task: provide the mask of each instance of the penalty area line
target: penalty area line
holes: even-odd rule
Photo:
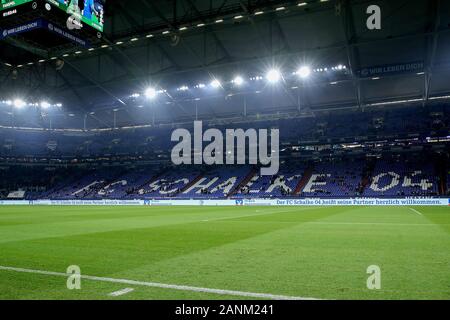
[[[124,295],[133,291],[135,290],[131,288],[127,288],[113,292],[107,295],[114,297],[116,297]]]
[[[288,213],[292,212],[293,213],[301,211],[305,211],[309,209],[308,208],[306,209],[298,210],[298,208],[292,208],[289,210],[275,210],[277,211],[272,210],[264,211],[256,210],[257,214],[250,214],[237,216],[233,216],[216,218],[212,218],[212,217],[209,219],[201,220],[201,222],[213,222],[217,221],[230,220],[242,218],[246,218],[255,217],[274,214],[281,213]]]
[[[122,284],[157,288],[166,289],[213,294],[221,295],[234,296],[275,300],[320,300],[320,299],[308,297],[302,297],[282,295],[263,293],[258,293],[241,291],[218,289],[198,287],[182,285],[158,283],[114,278],[85,275],[81,274],[79,278],[87,280]],[[14,272],[37,274],[51,276],[68,277],[74,275],[65,273],[49,271],[30,269],[12,267],[4,266],[0,266],[0,270]]]
[[[415,209],[411,208],[410,209],[410,210],[416,213],[417,213],[417,214],[422,216],[422,213]]]

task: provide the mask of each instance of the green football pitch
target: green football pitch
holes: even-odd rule
[[[245,299],[266,298],[366,299],[450,299],[450,207],[106,207],[9,207],[0,207],[0,299]],[[66,269],[74,265],[81,269],[81,290],[68,290]],[[368,290],[369,266],[379,266],[381,288]]]

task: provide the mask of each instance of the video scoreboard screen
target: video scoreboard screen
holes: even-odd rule
[[[19,5],[21,5],[32,1],[34,0],[1,0],[0,11],[1,11],[13,8]]]
[[[89,47],[98,44],[102,42],[104,21],[104,6],[105,0],[0,0],[1,7],[0,14],[0,40],[9,37],[20,36],[26,38],[30,38],[36,44],[46,49],[55,48],[61,48],[61,46],[75,43],[80,46]]]
[[[78,19],[85,24],[90,26],[103,33],[104,19],[104,5],[102,0],[48,0],[48,2],[56,6],[67,13],[69,15],[73,16]]]

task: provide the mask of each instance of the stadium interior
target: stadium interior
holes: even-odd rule
[[[365,1],[254,1],[171,1],[158,3],[141,0],[132,2],[110,1],[105,9],[106,25],[102,42],[85,51],[71,43],[41,50],[42,46],[21,35],[3,40],[0,54],[2,78],[0,169],[0,193],[2,198],[27,199],[49,198],[53,199],[146,198],[182,197],[193,198],[267,197],[354,196],[446,196],[449,191],[449,141],[448,32],[449,19],[444,13],[449,3],[440,1],[380,2],[388,11],[381,30],[369,32],[365,26]],[[192,126],[193,120],[202,120],[209,126],[223,128],[280,128],[282,170],[274,177],[258,177],[256,169],[250,166],[238,168],[172,168],[170,161],[170,132],[175,128]],[[386,66],[403,66],[407,64],[413,69],[403,72],[367,73],[370,68]],[[271,71],[280,74],[280,82],[267,77]],[[23,169],[31,174],[18,175]]]
[[[260,299],[268,300],[355,299],[450,299],[449,272],[450,244],[450,1],[440,0],[0,0],[0,300],[111,300]],[[180,319],[171,309],[156,319]],[[144,313],[153,317],[157,305],[148,304]],[[295,316],[303,316],[304,305],[293,305]],[[177,151],[186,136],[190,146]],[[314,306],[314,313],[331,308]],[[78,309],[72,304],[62,314]],[[378,307],[369,306],[359,317]]]

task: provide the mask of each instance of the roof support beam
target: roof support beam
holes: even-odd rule
[[[136,30],[138,29],[140,24],[130,15],[127,13],[125,8],[123,7],[121,3],[118,3],[121,7],[123,11],[122,12],[124,16],[128,21]],[[173,66],[177,69],[179,69],[180,68],[177,62],[172,58],[170,56],[160,45],[155,42],[154,42],[156,46],[165,58],[170,61]],[[172,101],[177,107],[187,114],[187,113],[184,107],[180,104],[168,93],[166,93],[166,94]],[[141,0],[142,3],[149,8],[153,8],[153,4],[148,4],[146,0]],[[160,15],[159,10],[156,9],[156,14]],[[167,20],[164,16],[160,16],[161,20],[162,19]]]
[[[427,43],[426,48],[427,48],[425,60],[425,69],[424,98],[424,107],[429,99],[431,88],[432,78],[433,74],[433,70],[438,42],[439,35],[438,31],[440,24],[440,14],[441,0],[429,0],[430,6],[430,28],[431,34],[427,38]]]
[[[344,29],[345,41],[345,46],[349,68],[355,89],[355,95],[357,103],[359,108],[362,108],[363,101],[361,95],[361,82],[357,73],[360,67],[359,54],[356,46],[351,45],[356,42],[356,34],[353,14],[350,0],[342,0],[336,4],[336,10],[340,12],[342,24]],[[342,13],[342,5],[344,8]]]
[[[86,101],[86,100],[78,91],[75,86],[71,84],[69,80],[60,72],[57,71],[56,73],[70,89],[77,98],[81,104],[80,105],[81,108],[86,114],[91,110],[86,107],[90,104]],[[95,119],[97,122],[102,124],[108,127],[110,127],[110,125],[105,122],[97,117],[93,115],[90,116]]]
[[[288,42],[284,32],[278,20],[274,20],[275,26],[283,43],[284,47],[284,51],[290,52],[291,50],[290,46]]]
[[[109,96],[122,105],[126,105],[126,103],[121,99],[115,95],[110,91],[107,89],[102,85],[90,77],[80,70],[73,64],[67,60],[64,60],[65,62],[69,67],[83,78],[89,82],[95,85],[95,87],[99,88],[100,89]]]
[[[135,30],[138,31],[139,29],[140,23],[133,18],[127,11],[126,9],[121,2],[115,2],[115,3],[119,8],[122,15]],[[178,63],[157,43],[153,42],[158,49],[161,53],[174,67],[178,69],[179,67]],[[113,46],[130,64],[134,66],[138,73],[140,72],[141,68],[140,68],[120,49],[116,46]]]
[[[210,32],[216,44],[221,50],[224,55],[225,60],[232,60],[231,56],[228,51],[220,40],[217,35],[210,26],[208,26],[204,29]],[[198,15],[201,17],[201,15],[194,3],[190,0],[186,0],[191,9]],[[201,20],[204,24],[206,22],[205,20],[201,18]]]
[[[65,59],[65,63],[73,69],[77,73],[83,78],[106,93],[107,95],[111,97],[115,100],[124,105],[126,104],[120,99],[113,94],[102,85],[94,80],[87,76],[77,68],[71,63]],[[16,46],[26,49],[29,47],[27,43],[22,42],[21,40],[15,39],[10,42],[10,43]],[[47,58],[48,54],[44,51],[32,51],[36,54],[44,58]],[[59,73],[60,76],[63,80],[71,89],[73,91],[74,89],[67,80],[66,78],[62,77],[63,76]],[[79,98],[81,97],[77,94],[74,94]],[[84,100],[80,100],[81,103]]]
[[[268,47],[260,33],[252,16],[252,12],[248,5],[241,0],[239,0],[239,3],[244,12],[247,14],[250,20],[252,27],[260,39],[262,44],[269,56],[274,61],[275,56],[273,50],[273,45],[272,41]],[[285,46],[285,50],[289,52],[290,48],[282,29],[278,21],[277,21],[271,17],[270,23],[270,33],[272,33],[272,28],[273,24],[278,28],[278,32]],[[298,104],[298,95],[296,98],[283,82],[283,88],[286,94],[293,104]],[[270,38],[272,38],[272,34],[271,34]]]

